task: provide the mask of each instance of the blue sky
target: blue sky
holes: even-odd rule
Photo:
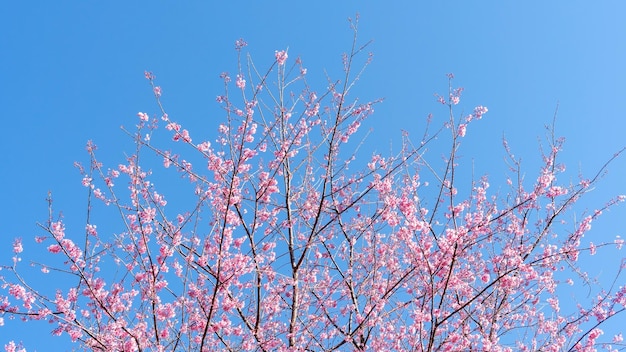
[[[142,72],[153,71],[164,90],[163,100],[171,116],[192,128],[214,131],[222,115],[214,97],[222,92],[219,72],[236,70],[233,42],[242,36],[249,44],[248,49],[258,63],[271,62],[274,51],[289,47],[290,57],[301,56],[311,76],[340,70],[341,53],[349,49],[351,34],[346,19],[360,12],[360,39],[373,41],[374,60],[362,79],[359,91],[363,99],[386,98],[369,123],[381,144],[399,140],[401,128],[419,136],[427,113],[444,118],[445,112],[432,95],[447,92],[446,72],[455,73],[455,85],[466,88],[462,100],[466,109],[485,104],[490,110],[483,120],[470,126],[462,154],[466,160],[473,160],[476,172],[502,180],[505,171],[501,138],[505,133],[516,155],[521,156],[533,180],[540,156],[538,144],[558,105],[557,134],[567,138],[563,158],[574,181],[579,170],[589,176],[625,144],[626,117],[621,103],[626,99],[626,20],[626,3],[619,1],[483,1],[479,2],[459,1],[326,1],[304,2],[272,1],[211,2],[145,1],[106,2],[84,1],[13,1],[0,5],[0,99],[3,124],[0,185],[1,258],[9,258],[9,245],[14,237],[24,237],[28,249],[30,237],[41,234],[34,223],[47,219],[46,193],[53,190],[56,210],[62,210],[68,222],[84,223],[85,193],[73,161],[88,161],[84,146],[89,138],[99,145],[102,160],[112,166],[124,160],[124,152],[132,154],[132,144],[118,127],[135,125],[137,111],[156,113],[156,105]],[[602,183],[585,199],[581,209],[599,207],[613,195],[626,194],[626,161],[623,157],[612,164]],[[626,238],[626,207],[615,208],[594,225],[594,234],[608,240],[618,233]],[[0,329],[0,347],[15,333],[31,349],[47,350],[51,345],[48,339],[29,340],[22,324],[11,323]],[[607,265],[589,262],[597,269]],[[47,326],[38,325],[47,337]]]

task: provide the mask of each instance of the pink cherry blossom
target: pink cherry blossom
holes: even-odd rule
[[[236,50],[240,50],[246,46],[247,46],[247,42],[242,38],[236,40],[235,44],[235,48]]]
[[[247,80],[243,79],[242,75],[237,75],[236,84],[237,87],[241,89],[244,89],[245,87],[246,81]]]
[[[437,97],[446,112],[429,114],[423,138],[403,131],[392,144],[363,129],[380,100],[359,100],[352,89],[371,60],[361,56],[363,45],[342,56],[344,71],[339,77],[308,78],[299,57],[293,70],[285,70],[287,51],[275,51],[276,63],[265,68],[245,66],[254,61],[244,52],[247,42],[237,39],[235,94],[226,71],[220,75],[223,91],[216,99],[223,112],[209,116],[209,131],[193,127],[198,122],[187,116],[168,115],[153,73],[144,73],[157,100],[150,113],[138,112],[139,122],[127,131],[134,145],[123,159],[106,166],[94,143],[87,143],[87,162],[79,163],[76,183],[85,186],[85,214],[60,213],[49,194],[34,245],[38,253],[17,238],[10,247],[16,256],[3,264],[0,279],[0,324],[13,324],[13,319],[48,321],[52,335],[64,335],[75,349],[113,351],[246,351],[349,351],[590,351],[606,345],[622,343],[622,335],[603,337],[604,323],[619,320],[626,304],[626,286],[620,285],[624,262],[616,264],[615,287],[598,288],[584,263],[590,254],[609,262],[603,252],[624,246],[620,236],[591,233],[593,224],[625,198],[617,196],[586,212],[579,202],[599,182],[606,165],[573,182],[559,159],[563,140],[549,137],[536,167],[524,169],[505,140],[506,167],[503,175],[487,176],[473,166],[464,141],[469,123],[480,129],[487,108],[476,104],[471,114],[460,115],[462,88],[453,88],[453,75],[448,73],[449,92]],[[24,346],[4,341],[7,352],[21,350]],[[44,280],[31,279],[27,261]],[[571,298],[581,286],[589,296]],[[205,139],[194,144],[190,131]]]
[[[284,50],[280,51],[276,51],[275,53],[275,57],[278,64],[280,66],[284,65],[288,57],[288,55],[286,51]]]
[[[465,124],[460,124],[458,127],[458,134],[460,137],[464,137],[466,133],[466,129],[467,125]]]
[[[22,253],[23,252],[22,239],[20,238],[15,238],[13,244],[13,252],[16,254]]]
[[[9,343],[4,346],[6,352],[26,352],[26,349],[21,347],[21,346],[16,344],[14,341],[10,341]]]
[[[140,112],[137,114],[141,121],[148,121],[149,119],[149,118],[148,114],[141,112]]]

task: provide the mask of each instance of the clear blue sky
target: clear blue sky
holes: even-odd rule
[[[0,193],[0,258],[3,264],[10,260],[10,243],[15,236],[24,238],[27,248],[32,247],[31,238],[40,233],[34,223],[47,219],[45,197],[49,189],[54,192],[56,209],[64,212],[66,221],[84,225],[85,194],[73,161],[88,161],[84,146],[89,138],[95,141],[105,162],[115,166],[133,151],[130,142],[118,127],[135,125],[137,111],[156,113],[155,103],[142,72],[153,71],[164,90],[164,101],[171,116],[188,125],[208,126],[213,134],[221,115],[214,98],[223,91],[217,75],[223,71],[235,71],[234,41],[243,36],[257,62],[269,62],[275,50],[289,47],[290,57],[301,56],[311,75],[340,69],[340,54],[349,49],[351,34],[346,19],[360,12],[360,39],[373,41],[374,60],[361,82],[360,91],[365,98],[385,97],[370,123],[382,143],[399,139],[401,128],[420,136],[424,118],[429,112],[443,117],[445,113],[435,101],[433,94],[447,92],[446,72],[456,74],[455,84],[466,88],[462,101],[467,110],[478,104],[489,107],[488,115],[469,129],[462,154],[474,163],[477,174],[489,173],[494,183],[504,175],[501,136],[506,134],[515,153],[524,158],[529,177],[534,179],[539,155],[538,142],[559,103],[557,133],[567,138],[563,158],[574,180],[579,170],[591,176],[613,153],[625,145],[626,116],[622,104],[626,99],[626,4],[622,1],[442,1],[325,1],[303,2],[281,1],[107,1],[11,1],[0,4],[0,106],[2,113]],[[626,193],[626,158],[616,160],[600,186],[581,204],[592,210],[613,195]],[[8,321],[0,330],[0,347],[13,336],[24,341],[29,350],[70,349],[67,345],[26,334],[28,325]],[[594,228],[593,234],[608,240],[618,233],[626,238],[626,207],[612,209]],[[36,325],[47,337],[50,326]],[[592,262],[599,273],[602,266]]]

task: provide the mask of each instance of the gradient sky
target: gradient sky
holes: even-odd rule
[[[0,194],[0,263],[9,263],[12,238],[23,237],[26,249],[34,246],[29,238],[41,234],[35,224],[47,218],[46,193],[53,190],[56,210],[63,210],[66,222],[84,223],[86,195],[73,161],[88,161],[84,148],[87,139],[95,140],[104,162],[114,166],[132,152],[132,143],[118,127],[135,125],[137,111],[158,112],[143,71],[153,71],[164,90],[163,100],[170,115],[188,126],[209,127],[212,134],[222,116],[214,97],[222,92],[219,72],[235,70],[234,41],[242,36],[249,44],[248,49],[260,66],[272,60],[274,51],[289,47],[290,58],[301,56],[311,76],[340,70],[342,53],[350,49],[351,33],[346,19],[360,12],[360,39],[371,40],[374,60],[363,77],[359,90],[364,99],[384,97],[370,123],[379,142],[399,141],[401,128],[419,137],[428,112],[445,119],[445,112],[432,95],[447,92],[447,72],[455,73],[455,85],[466,88],[461,103],[468,110],[479,104],[489,107],[489,114],[470,127],[461,152],[467,161],[472,160],[477,174],[489,174],[497,188],[506,171],[501,140],[505,134],[515,154],[522,157],[530,179],[535,179],[540,158],[539,145],[558,105],[557,134],[567,138],[562,160],[569,168],[568,175],[574,181],[579,172],[590,176],[624,145],[626,85],[626,3],[622,1],[386,1],[323,1],[303,2],[281,1],[133,1],[8,1],[0,5],[0,107],[2,111]],[[0,347],[10,339],[23,340],[28,350],[70,350],[66,339],[50,339],[47,324],[28,325],[9,321],[0,331]],[[626,158],[616,160],[599,186],[579,206],[594,210],[615,194],[626,194]],[[626,238],[626,205],[605,214],[590,234],[606,241],[619,234]],[[602,279],[611,278],[607,268],[625,254],[613,252],[588,261],[592,271]],[[621,325],[617,319],[609,329]]]

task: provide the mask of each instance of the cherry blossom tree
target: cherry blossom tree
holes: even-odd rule
[[[570,183],[558,182],[565,169],[557,160],[563,144],[550,128],[539,174],[525,178],[521,163],[504,143],[511,175],[501,189],[493,191],[487,176],[469,179],[462,172],[458,154],[464,137],[489,110],[479,105],[469,114],[457,115],[462,89],[455,88],[449,74],[450,90],[437,98],[449,111],[440,127],[429,116],[423,136],[416,140],[404,133],[399,148],[386,154],[361,151],[372,138],[358,129],[380,100],[363,102],[354,97],[354,88],[371,59],[357,39],[356,22],[351,50],[343,56],[343,75],[338,79],[326,78],[326,88],[319,90],[309,84],[307,70],[300,59],[293,60],[286,50],[275,51],[271,67],[261,71],[245,51],[246,41],[237,40],[238,67],[235,75],[221,74],[225,92],[216,98],[225,113],[216,138],[205,139],[201,130],[193,134],[167,114],[161,100],[162,90],[152,72],[145,75],[157,100],[156,113],[137,113],[135,130],[125,130],[134,142],[135,152],[115,168],[101,164],[95,144],[88,142],[89,165],[78,165],[88,197],[88,215],[83,234],[67,231],[63,219],[56,215],[50,194],[48,219],[40,225],[44,235],[35,239],[47,250],[49,260],[28,258],[19,238],[13,243],[14,257],[1,271],[0,322],[9,319],[50,321],[55,335],[67,334],[79,349],[110,351],[323,351],[337,350],[436,351],[583,351],[624,348],[621,335],[603,337],[602,324],[625,310],[626,285],[619,286],[619,272],[614,285],[596,291],[593,300],[564,305],[558,294],[566,286],[580,287],[592,282],[578,262],[579,255],[624,245],[619,237],[592,244],[582,239],[602,212],[626,198],[620,195],[576,221],[572,208],[598,182],[608,163],[596,173]],[[40,270],[41,280],[28,280],[22,274],[27,260]],[[161,194],[157,186],[166,179],[179,185],[175,194]],[[99,221],[95,209],[115,209],[115,213]],[[182,198],[187,206],[171,209],[169,198]],[[7,352],[21,348],[19,343],[5,341]],[[446,149],[445,158],[430,151]]]

